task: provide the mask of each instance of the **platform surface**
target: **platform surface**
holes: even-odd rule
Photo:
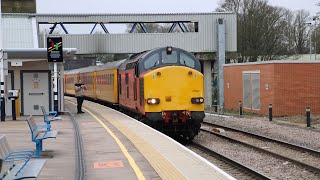
[[[85,164],[85,178],[90,180],[103,179],[150,179],[154,180],[167,179],[233,179],[233,178],[212,164],[165,135],[119,112],[104,106],[85,100],[83,106],[84,114],[76,114],[76,99],[71,97],[65,97],[66,110],[70,112],[71,117],[67,115],[61,115],[62,119],[61,121],[52,122],[52,130],[56,130],[59,132],[57,138],[45,140],[43,144],[44,151],[42,154],[47,161],[38,178],[46,180],[75,179],[76,165],[77,162],[75,129],[72,121],[75,120],[79,127],[83,145]],[[8,119],[4,122],[0,122],[0,134],[6,134],[10,145],[13,150],[30,149],[35,149],[35,144],[31,140],[31,134],[25,117],[20,117],[15,121]],[[43,122],[43,116],[34,116],[38,123]]]

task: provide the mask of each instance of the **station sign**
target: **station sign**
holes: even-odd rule
[[[62,37],[48,37],[47,40],[47,52],[48,62],[63,62],[63,50],[62,41]]]

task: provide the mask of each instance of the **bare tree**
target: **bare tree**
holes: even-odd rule
[[[149,33],[168,33],[170,29],[173,24],[174,23],[167,23],[163,22],[165,23],[146,23],[144,24]],[[191,23],[183,23],[184,27],[186,27],[188,32],[195,32],[195,27],[194,23],[190,22]],[[176,25],[172,32],[180,32],[184,31],[180,28],[180,25],[182,26],[182,24],[179,25]],[[133,32],[138,33],[144,33],[144,32],[140,25],[137,25],[135,31]],[[130,32],[134,24],[128,24],[126,25],[127,27],[126,32]]]
[[[304,11],[299,11],[295,14],[284,8],[269,5],[267,0],[224,0],[220,2],[220,7],[216,10],[221,11],[231,11],[237,13],[238,31],[238,51],[241,57],[240,62],[244,62],[248,61],[251,62],[259,60],[263,61],[272,59],[276,56],[286,54],[301,53],[306,51],[306,44],[307,40],[306,35],[306,17],[308,17],[308,13]]]
[[[293,35],[294,43],[294,49],[295,47],[294,53],[297,54],[303,54],[308,52],[308,35],[307,26],[309,26],[305,23],[308,21],[309,16],[309,12],[308,12],[304,10],[300,10],[295,13],[295,15],[294,20],[291,29],[295,30],[294,31],[294,37]]]
[[[164,33],[169,31],[170,25],[169,27],[168,23],[161,23],[163,24],[157,23],[144,23],[145,26],[149,33]],[[144,32],[142,28],[138,23],[134,32],[135,33],[144,33]],[[126,25],[127,27],[126,32],[130,32],[130,31],[132,28],[134,24],[128,24]]]

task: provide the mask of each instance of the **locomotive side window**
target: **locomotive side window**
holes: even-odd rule
[[[183,65],[185,65],[189,67],[194,68],[195,66],[195,62],[192,58],[185,54],[186,53],[181,52],[180,55],[180,63]]]
[[[167,54],[167,53],[166,50],[162,51],[162,63],[166,64],[170,64],[177,63],[178,56],[177,55],[177,51],[172,51],[172,52],[171,54]]]
[[[159,64],[160,57],[158,53],[155,53],[155,54],[151,56],[146,60],[144,62],[144,68],[147,69],[148,69],[155,66]]]

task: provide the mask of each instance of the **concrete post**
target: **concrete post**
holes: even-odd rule
[[[58,109],[58,71],[57,62],[54,62],[54,80],[53,84],[54,100],[54,111],[59,112]]]
[[[4,54],[3,50],[2,35],[2,17],[1,4],[1,0],[0,1],[0,71],[1,75],[0,79],[1,93],[1,121],[5,121],[5,97],[4,93],[5,93],[4,74]]]
[[[212,78],[211,65],[212,61],[208,60],[204,60],[203,63],[204,71],[203,69],[204,75],[204,92],[205,106],[209,106],[212,105],[212,86],[211,81],[212,83]]]
[[[64,110],[65,112],[64,97],[64,67],[62,62],[60,65],[59,71],[60,69],[60,78],[59,76],[60,85],[59,96],[60,96],[59,100],[60,102],[60,106],[59,110],[63,112]]]
[[[225,20],[223,19],[218,19],[217,22],[217,33],[218,39],[217,51],[218,69],[218,89],[219,103],[218,103],[223,109],[224,105],[224,83],[223,70],[223,66],[225,63],[225,53],[226,49],[225,36]]]

